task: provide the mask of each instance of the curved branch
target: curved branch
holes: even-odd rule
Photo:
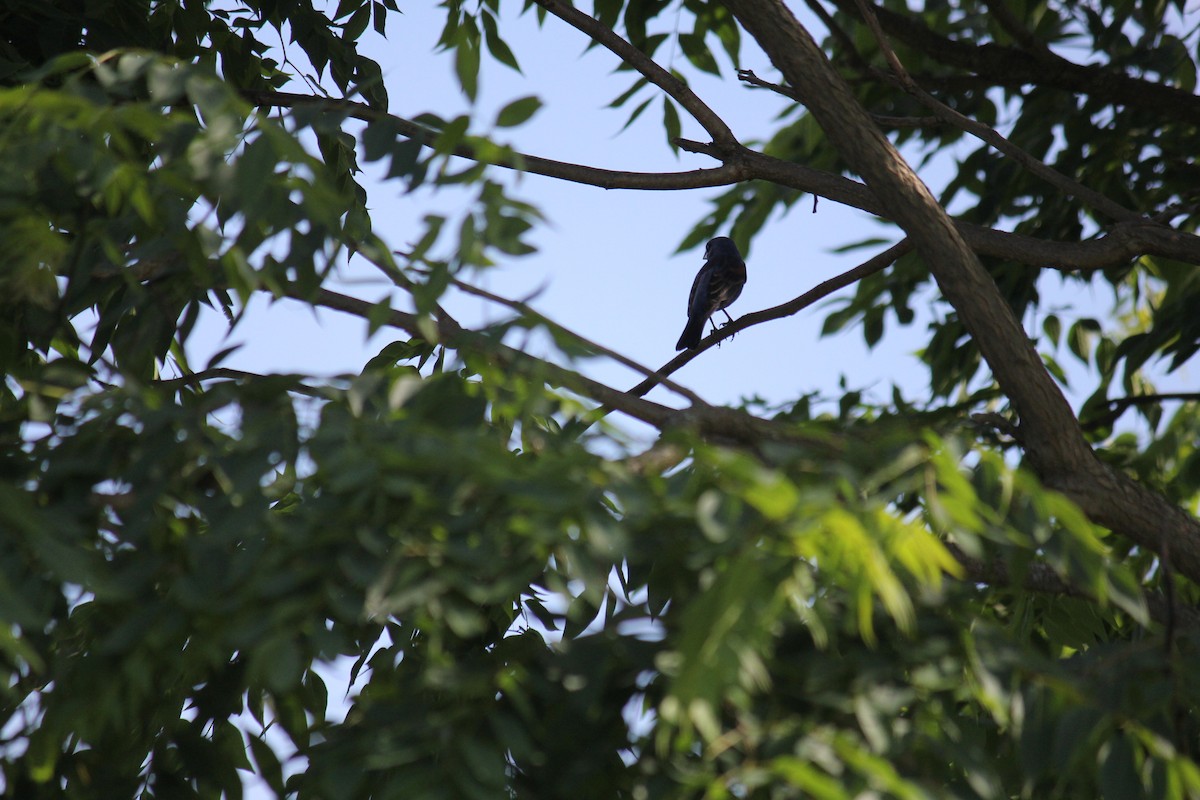
[[[1200,401],[1200,393],[1194,392],[1182,392],[1180,393],[1167,393],[1136,395],[1110,399],[1106,402],[1113,408],[1123,410],[1132,406],[1149,405],[1172,401],[1188,402],[1193,401]]]
[[[1200,265],[1200,237],[1175,230],[1155,221],[1140,218],[1115,224],[1099,239],[1081,242],[1054,242],[959,221],[954,222],[955,228],[971,249],[980,255],[1001,258],[1035,266],[1065,270],[1094,270],[1120,266],[1140,255],[1154,255]],[[894,219],[869,187],[859,182],[743,148],[738,155],[738,160],[749,177],[771,181],[779,185],[811,193],[889,219]]]
[[[323,388],[306,384],[301,380],[304,376],[297,374],[281,374],[267,375],[241,370],[223,367],[216,367],[200,371],[190,372],[175,378],[159,379],[152,381],[153,386],[169,389],[180,387],[193,386],[216,380],[239,381],[267,380],[277,378],[293,379],[296,383],[286,391],[318,399],[325,399],[327,395]]]
[[[1157,405],[1168,401],[1187,402],[1193,402],[1200,401],[1200,393],[1162,393],[1137,395],[1109,399],[1103,402],[1108,408],[1104,413],[1097,415],[1087,415],[1083,421],[1083,426],[1087,431],[1106,427],[1112,424],[1130,408],[1145,405]]]
[[[730,185],[748,177],[739,165],[732,163],[715,168],[666,173],[651,173],[619,171],[553,160],[532,155],[517,153],[510,159],[486,161],[500,167],[608,189],[651,190],[680,190]],[[301,106],[316,106],[368,122],[385,120],[404,136],[427,145],[437,138],[438,132],[410,120],[395,116],[355,101],[276,91],[242,90],[241,95],[256,105],[289,108]],[[453,155],[479,162],[484,161],[472,146],[464,144],[454,148]]]

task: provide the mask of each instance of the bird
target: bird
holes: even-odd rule
[[[734,242],[730,238],[722,236],[711,239],[707,244],[704,255],[705,263],[697,274],[691,289],[688,304],[688,322],[676,345],[676,350],[692,349],[698,346],[706,321],[718,311],[723,311],[738,298],[747,279],[746,266]],[[732,318],[725,312],[727,318],[732,323]]]

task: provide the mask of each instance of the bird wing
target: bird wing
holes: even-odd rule
[[[698,316],[708,317],[711,312],[709,296],[711,279],[713,272],[713,262],[709,261],[697,273],[689,296],[687,316],[691,318]]]

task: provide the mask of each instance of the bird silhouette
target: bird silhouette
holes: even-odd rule
[[[729,237],[716,237],[708,242],[705,251],[705,263],[698,272],[691,289],[688,304],[688,322],[676,346],[676,350],[691,349],[697,347],[703,333],[704,324],[716,311],[723,311],[738,298],[747,279],[746,266],[734,242]],[[727,320],[733,322],[726,311]]]

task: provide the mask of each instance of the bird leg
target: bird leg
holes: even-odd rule
[[[732,324],[733,320],[725,309],[721,309],[722,313],[724,313],[728,320],[726,324],[721,326],[722,328],[727,325]],[[728,338],[732,339],[737,334],[735,333]]]
[[[732,324],[733,320],[725,309],[721,309],[722,313],[724,313],[728,320],[725,324],[718,326],[716,322],[713,320],[710,314],[709,321],[712,326],[712,333],[716,333],[727,325]]]

